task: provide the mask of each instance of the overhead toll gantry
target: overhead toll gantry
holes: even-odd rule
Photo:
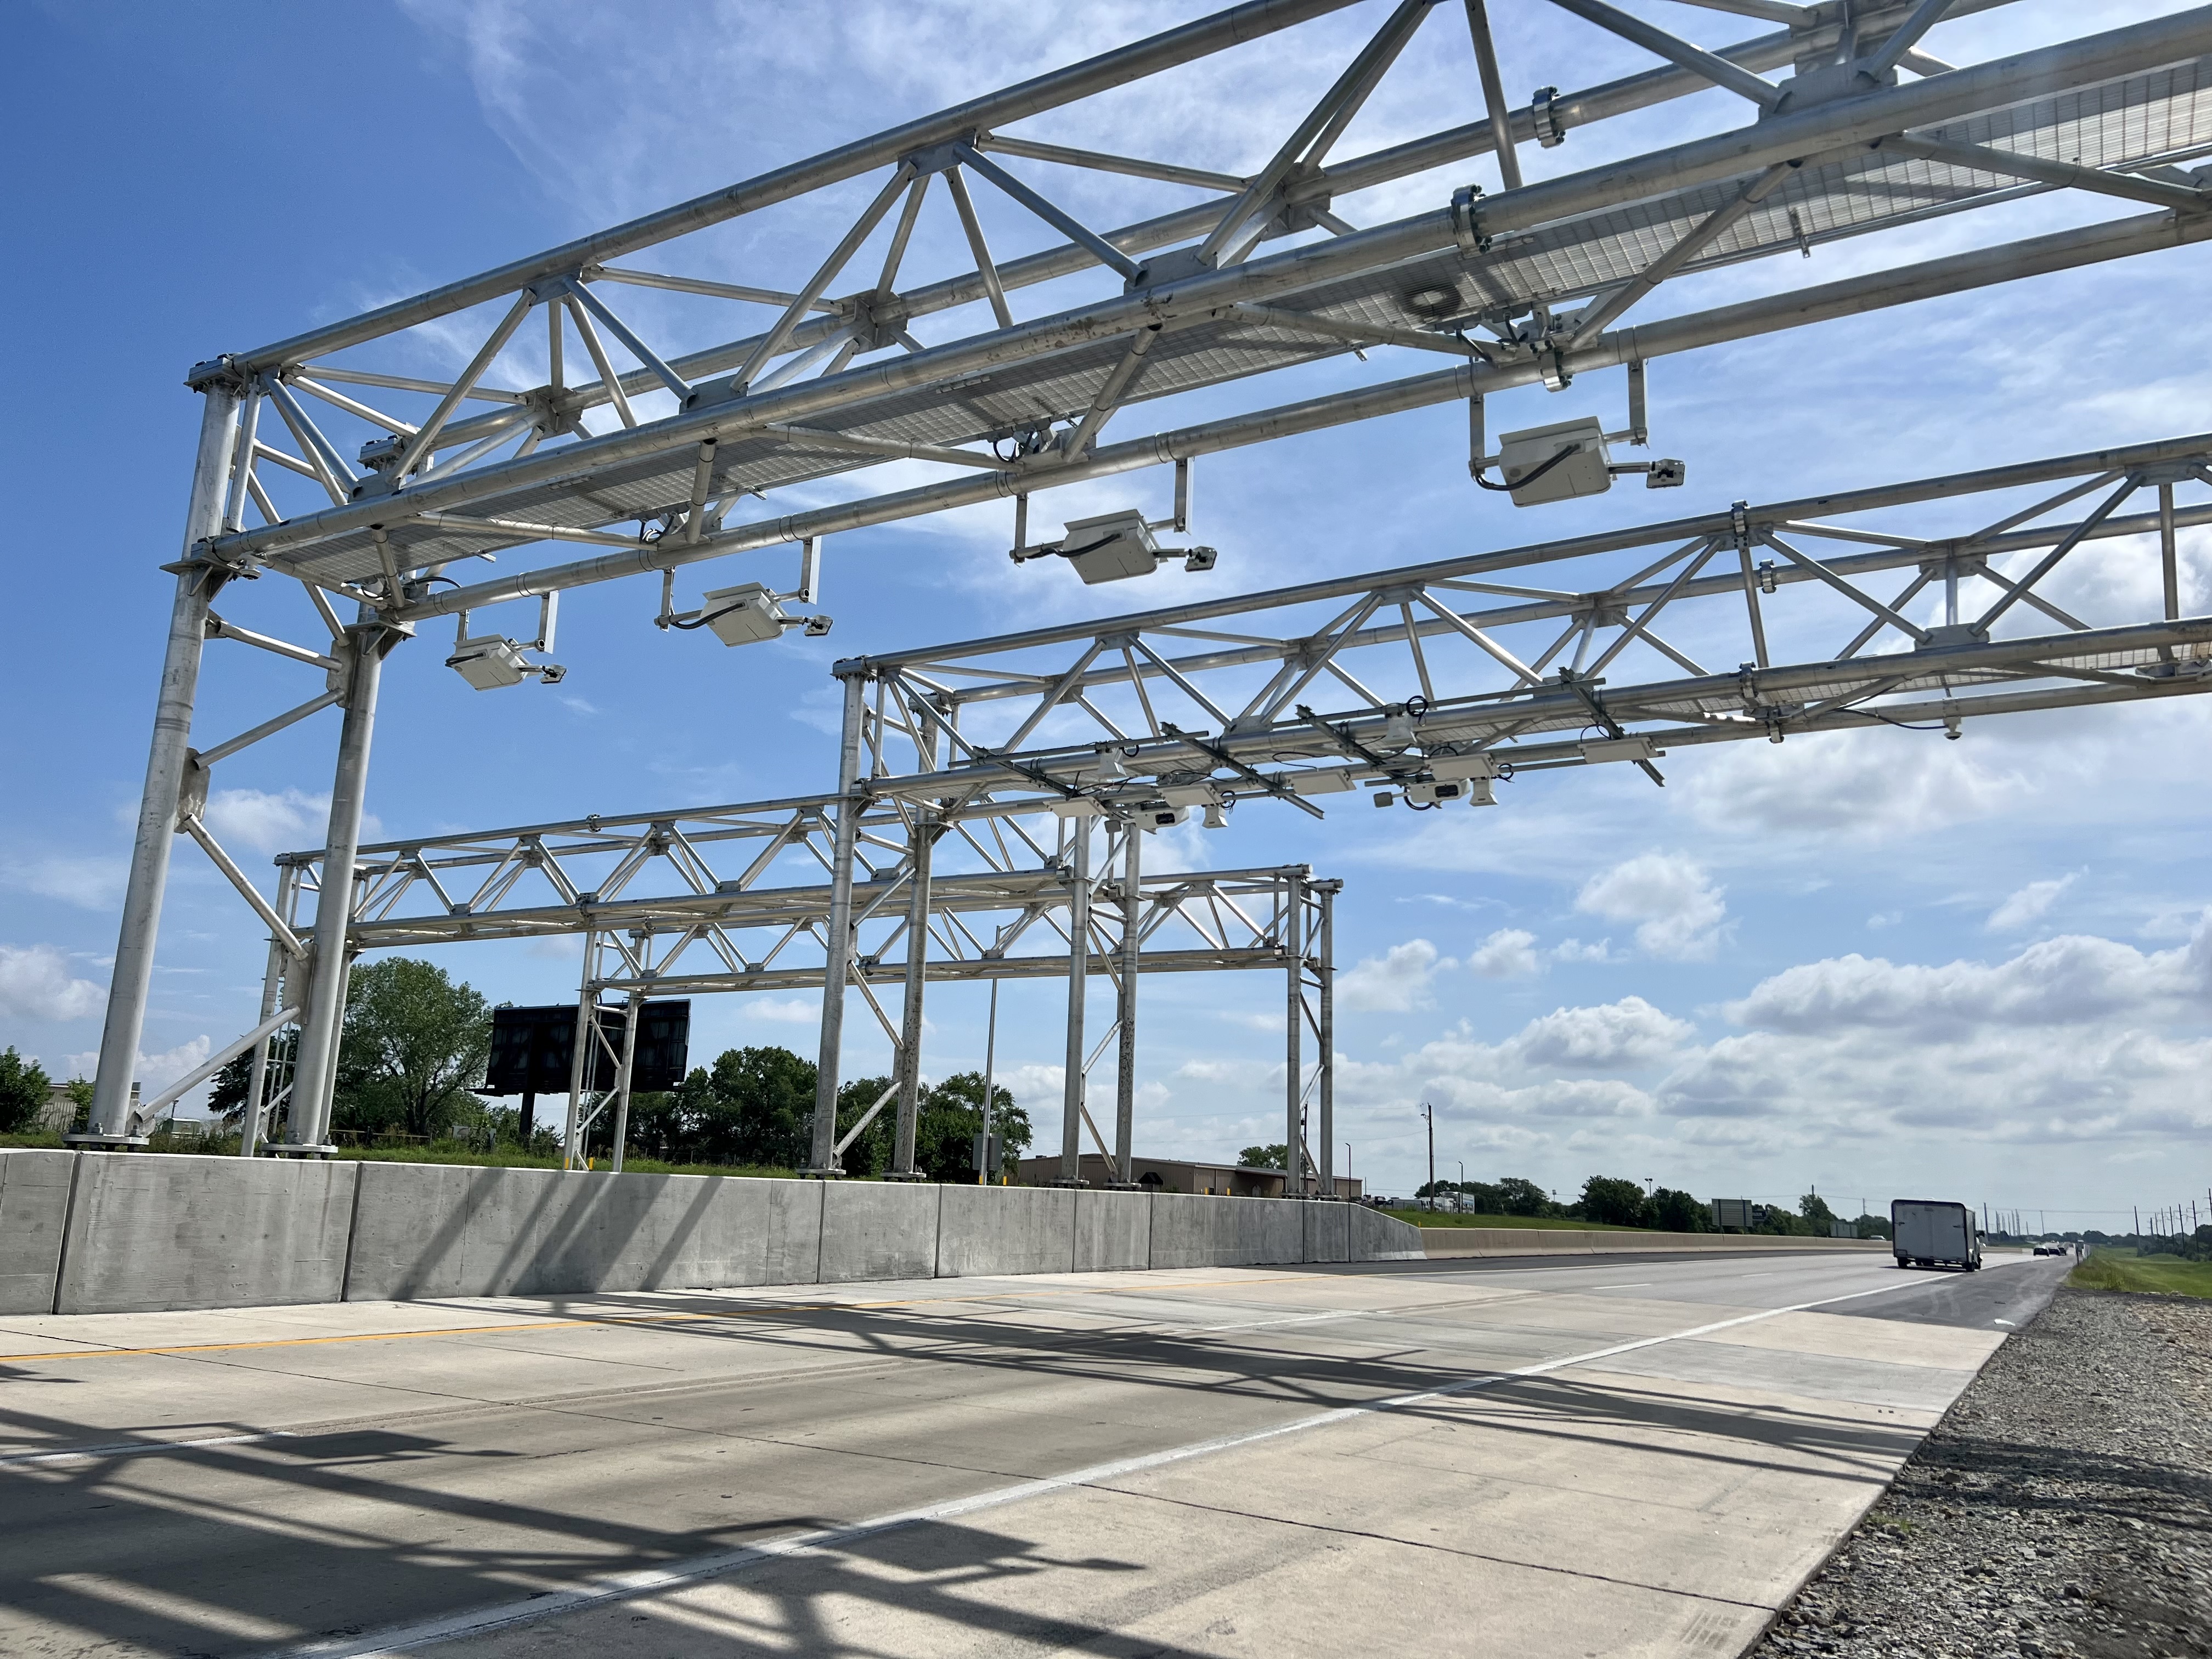
[[[1212,565],[1212,547],[1161,547],[1156,532],[1193,532],[1191,469],[1202,456],[1427,406],[1465,403],[1473,480],[1521,505],[1685,477],[1678,459],[1618,459],[1651,438],[1646,367],[1662,356],[1976,288],[2194,244],[2212,234],[2212,9],[2189,9],[1960,67],[1932,55],[1929,30],[1986,4],[1736,5],[1781,27],[1716,50],[1595,0],[1556,3],[1657,60],[1638,75],[1510,105],[1483,4],[1405,0],[1349,44],[1328,20],[1346,0],[1270,0],[1238,7],[410,300],[194,368],[205,413],[87,1145],[129,1146],[140,1133],[129,1100],[173,837],[196,840],[269,927],[280,992],[252,1039],[300,1024],[293,1113],[325,1121],[356,914],[349,903],[298,915],[299,887],[264,897],[206,828],[211,768],[334,703],[343,710],[320,890],[359,890],[361,820],[380,665],[417,629],[453,618],[452,669],[486,690],[548,679],[561,592],[632,575],[659,579],[658,624],[738,643],[830,626],[819,611],[824,537],[958,507],[1005,501],[1017,562],[1063,556],[1085,581]],[[2026,518],[1938,556],[1908,539],[1823,535],[1832,502],[1681,520],[1683,548],[1626,582],[1523,593],[1485,574],[1571,554],[1522,550],[1339,583],[1350,608],[1243,719],[1209,690],[1175,723],[1143,719],[1087,783],[1063,754],[1024,758],[1031,727],[984,756],[951,716],[1024,695],[1023,680],[904,703],[909,738],[939,751],[884,794],[928,843],[1002,798],[1060,812],[1055,850],[1075,859],[1095,817],[1136,847],[1145,810],[1224,821],[1230,793],[1310,801],[1325,771],[1419,806],[1495,792],[1481,757],[1510,743],[1516,769],[1645,756],[1654,720],[1674,744],[1927,715],[2154,696],[2196,688],[2200,641],[2177,609],[2111,630],[2078,628],[2008,554],[2039,546],[2050,564],[2120,533],[2172,537],[2201,510],[2172,493],[2201,477],[2202,450],[2185,439],[2086,467],[2112,487],[2160,491],[2157,526],[2112,500],[2045,542]],[[1049,118],[1269,35],[1318,94],[1251,173],[1069,141]],[[1637,308],[1669,281],[2063,190],[2148,210],[1654,321]],[[191,722],[208,639],[231,638],[323,672],[321,693],[226,741],[196,747]],[[1124,410],[1231,382],[1401,349],[1445,363],[1108,443]],[[1276,648],[1233,643],[1194,656],[1137,628],[1073,671],[1085,697],[1167,696]],[[850,863],[884,768],[854,746],[885,740],[848,701],[823,937],[850,939]],[[1763,600],[1820,592],[1904,649],[1799,660],[1769,652]],[[714,230],[821,191],[841,191],[843,232],[771,274]],[[1031,532],[1037,493],[1155,466],[1174,468],[1174,507]],[[1626,417],[1493,432],[1492,397],[1625,368]],[[1589,127],[1715,88],[1730,95],[1683,108],[1692,134],[1659,150],[1543,176]],[[1744,669],[1709,672],[1654,631],[1660,608],[1739,592],[1753,638]],[[264,574],[297,579],[329,639],[303,647],[212,611],[226,584]],[[1362,112],[1385,111],[1414,66],[1440,63],[1467,91],[1467,107],[1398,112],[1420,136],[1348,159],[1336,152]],[[944,479],[750,519],[746,500],[900,460],[946,468]],[[1313,714],[1316,677],[1360,687],[1343,660],[1396,628],[1416,685]],[[677,574],[691,564],[785,544],[801,550],[797,584],[739,581],[678,609]],[[1152,211],[1101,230],[1064,205],[1079,175],[1145,194]],[[1463,696],[1435,683],[1439,647],[1468,647],[1509,684]],[[832,1091],[849,949],[827,949],[823,1086]],[[1656,651],[1680,678],[1597,685],[1622,650]],[[426,338],[460,331],[476,343],[457,375],[422,377]],[[892,654],[847,674],[919,684],[935,657]],[[471,631],[489,606],[538,600],[535,629]],[[1932,581],[1960,605],[1934,628],[1905,613]],[[1498,643],[1523,622],[1563,625],[1550,653]],[[1422,211],[1362,225],[1381,198],[1428,189]],[[2064,647],[2006,631],[2028,614],[2063,623]],[[1911,564],[1916,586],[1883,599],[1865,579]],[[1626,532],[1562,545],[1588,555],[1643,546]],[[1102,789],[1105,769],[1194,774]],[[1448,594],[1468,586],[1511,604],[1466,612]],[[1410,713],[1424,740],[1393,749]],[[1128,117],[1104,104],[1089,131]]]

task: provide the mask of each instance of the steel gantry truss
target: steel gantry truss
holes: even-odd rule
[[[1238,802],[1276,801],[1317,817],[1339,800],[1437,811],[1455,802],[1495,805],[1498,784],[1525,773],[1626,762],[1663,785],[1656,763],[1671,748],[1887,726],[1959,734],[1978,716],[2196,694],[2212,689],[2212,617],[2181,615],[2178,533],[2212,520],[2212,434],[1712,514],[840,664],[845,694],[845,787],[854,818],[895,802],[943,824],[1042,808],[1077,823],[1078,869],[1089,822],[1161,823],[1197,812],[1219,825]],[[2063,589],[2093,561],[2103,567],[2077,585],[2097,595],[2158,594],[2136,614],[2081,619]],[[832,842],[831,914],[862,890],[848,836]],[[1992,495],[2005,503],[1967,534],[1942,533],[1941,518]],[[825,1024],[822,1098],[835,1102],[836,1042]],[[1287,1144],[1300,1146],[1303,1121],[1293,1088]],[[841,996],[832,966],[824,1020],[834,1023]],[[1320,1190],[1333,1190],[1324,1149]]]
[[[1331,904],[1339,886],[1304,867],[1144,873],[1138,830],[1115,823],[1097,871],[1089,866],[1090,823],[1042,819],[1033,806],[944,819],[894,800],[855,809],[843,862],[842,951],[832,948],[840,796],[817,796],[444,836],[359,849],[349,899],[349,957],[376,949],[581,936],[584,962],[565,1146],[573,1163],[596,1109],[584,1091],[584,1060],[599,1030],[590,1014],[603,995],[668,997],[822,988],[834,955],[836,982],[856,989],[890,1042],[893,1083],[858,1121],[836,1133],[835,1101],[820,1123],[814,1163],[825,1173],[895,1097],[892,1175],[913,1175],[927,984],[1065,976],[1069,982],[1071,1126],[1085,1125],[1123,1182],[1132,1179],[1139,975],[1261,969],[1285,971],[1290,986],[1287,1091],[1292,1102],[1318,1101],[1324,1140],[1330,1097]],[[295,1097],[283,1048],[270,1035],[294,1004],[301,953],[271,945],[262,1025],[210,1061],[252,1049],[256,1072],[243,1151],[252,1156],[264,1121],[284,1115],[290,1148],[325,1143],[329,1105]],[[307,851],[279,858],[279,927],[289,936],[301,898],[319,895],[325,854]],[[1085,1102],[1085,1089],[1110,1043],[1117,1051],[1115,1131],[1110,1148]],[[1083,1001],[1093,963],[1114,990],[1115,1015],[1105,1035],[1085,1046]],[[614,1049],[615,1158],[621,1160],[632,1054]],[[1300,1024],[1314,1027],[1319,1046],[1313,1066],[1301,1066]],[[896,1022],[874,988],[903,988]],[[1079,1147],[1072,1133],[1063,1152],[1072,1179]]]
[[[2212,433],[1720,513],[982,640],[853,659],[836,666],[869,742],[908,743],[866,786],[878,799],[1092,803],[1114,812],[1273,798],[1319,814],[1315,798],[1371,787],[1426,808],[1439,784],[1482,785],[1444,795],[1492,805],[1494,781],[1530,769],[1653,759],[1657,747],[1929,722],[1949,732],[1974,715],[2190,694],[2212,688],[2212,619],[2181,615],[2178,532],[2212,522]],[[2130,568],[2148,575],[2142,612],[2086,622],[2063,606],[2061,586],[2100,561],[2104,606],[2124,600]],[[1943,534],[1928,518],[1938,507],[2009,495],[1990,522],[1964,534]],[[924,728],[952,739],[943,750],[911,737]],[[1675,640],[1732,666],[1710,669]],[[1509,579],[1542,567],[1547,586]]]
[[[385,657],[423,623],[456,618],[455,664],[483,684],[560,672],[529,653],[550,650],[559,592],[637,574],[661,577],[660,623],[702,627],[726,612],[676,613],[674,575],[688,564],[796,542],[854,528],[981,502],[1009,501],[1018,549],[1035,493],[1153,466],[1175,465],[1180,520],[1196,457],[1409,410],[1628,369],[1631,441],[1644,441],[1644,365],[1698,347],[2206,239],[2212,220],[2201,156],[2212,152],[2212,9],[2197,8],[1960,68],[1929,54],[1929,29],[1991,0],[1855,5],[1729,3],[1781,27],[1714,51],[1595,0],[1554,3],[1655,58],[1645,72],[1511,106],[1481,0],[1376,7],[1375,28],[1352,52],[1308,44],[1347,0],[1257,0],[470,279],[193,370],[204,415],[95,1093],[90,1145],[130,1141],[130,1094],[173,836],[191,834],[261,915],[289,969],[267,1020],[300,1023],[293,1111],[311,1125],[327,1109],[351,939],[349,906],[320,906],[303,933],[297,883],[264,899],[208,834],[201,810],[214,763],[334,703],[343,710],[322,881],[352,893],[378,684]],[[1066,143],[1031,124],[1267,35],[1286,35],[1318,94],[1251,173]],[[2118,198],[2152,211],[1703,312],[1622,325],[1649,294],[1674,278],[2059,189]],[[1433,371],[1105,443],[1122,410],[1242,379],[1399,349],[1451,359]],[[204,642],[220,636],[290,657],[325,674],[321,694],[227,742],[196,749],[191,728]],[[1539,176],[1583,128],[1719,87],[1747,118],[1631,159]],[[848,228],[793,272],[746,270],[716,228],[817,196]],[[299,581],[330,639],[306,647],[218,617],[212,604],[231,582],[268,574]],[[950,469],[945,480],[747,520],[745,498],[901,460]],[[1823,562],[1784,524],[1760,532],[1782,580],[1838,589],[1898,549]],[[1789,697],[1761,644],[1750,660],[1785,720],[1853,720],[1849,678]],[[1113,179],[1141,216],[1100,230],[1066,209],[1066,179]],[[1590,709],[1592,659],[1578,649],[1575,684],[1515,691],[1554,700],[1514,738]],[[529,597],[544,601],[534,640],[469,635],[471,612]],[[1394,106],[1412,66],[1428,62],[1467,89],[1465,107]],[[1348,158],[1339,145],[1363,112],[1391,112],[1419,137]],[[1718,530],[1705,527],[1663,603],[1705,594]],[[1480,643],[1513,619],[1400,620],[1418,660],[1433,626]],[[1912,648],[1986,653],[1959,669],[2008,672],[2013,643],[1942,636]],[[1427,191],[1427,210],[1361,227],[1383,193]],[[456,329],[476,343],[457,374],[422,376]],[[1725,736],[1741,689],[1680,718]],[[450,574],[473,559],[517,558],[516,573],[466,582]],[[1731,528],[1741,567],[1769,562]],[[952,820],[984,805],[953,792]]]

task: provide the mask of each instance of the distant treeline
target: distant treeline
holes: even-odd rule
[[[1598,1225],[1643,1227],[1676,1232],[1716,1231],[1711,1206],[1688,1192],[1659,1186],[1649,1192],[1633,1179],[1594,1176],[1587,1179],[1578,1200],[1562,1205],[1533,1181],[1509,1176],[1493,1182],[1437,1181],[1418,1188],[1417,1200],[1457,1198],[1459,1208],[1492,1215],[1583,1220]],[[1750,1231],[1766,1235],[1830,1237],[1838,1217],[1817,1194],[1807,1194],[1795,1212],[1782,1206],[1756,1206]],[[1891,1232],[1886,1218],[1863,1213],[1853,1224],[1860,1238],[1887,1238]]]

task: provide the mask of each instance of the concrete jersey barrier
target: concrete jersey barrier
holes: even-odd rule
[[[90,1313],[311,1303],[836,1283],[854,1280],[1418,1259],[1425,1254],[1416,1229],[1348,1204],[1097,1190],[582,1172],[368,1161],[298,1162],[191,1156],[0,1150],[0,1314]]]

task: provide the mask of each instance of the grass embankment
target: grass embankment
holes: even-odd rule
[[[1595,1224],[1576,1219],[1430,1211],[1417,1207],[1389,1208],[1384,1212],[1420,1228],[1448,1228],[1468,1227],[1623,1231],[1643,1231],[1646,1229]]]
[[[2212,1262],[2191,1261],[2171,1255],[2142,1255],[2130,1250],[2099,1248],[2073,1270],[2067,1281],[2069,1285],[2087,1289],[2207,1297],[2212,1297]]]

